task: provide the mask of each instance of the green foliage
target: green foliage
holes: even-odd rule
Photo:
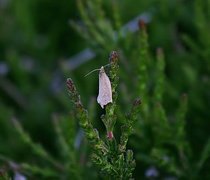
[[[41,0],[31,0],[15,1],[1,0],[0,5],[0,142],[0,179],[13,179],[17,176],[25,176],[29,179],[145,179],[209,179],[210,159],[209,113],[210,99],[209,93],[210,83],[209,73],[210,69],[210,39],[209,30],[210,4],[208,0],[177,1],[161,0],[142,1],[96,0],[57,1]],[[104,111],[96,104],[96,97],[98,89],[98,82],[97,75],[93,75],[83,78],[84,74],[107,63],[107,54],[114,50],[110,57],[110,68],[106,69],[112,84],[113,102],[107,105]],[[83,64],[82,58],[70,63],[68,58],[86,47],[92,49],[96,54],[94,59]],[[142,13],[151,20],[149,23],[141,18],[133,23],[131,28],[134,32],[126,31],[125,23]],[[69,103],[64,82],[67,77],[71,77],[67,82],[68,91],[73,105]],[[78,63],[82,65],[73,66]],[[78,91],[73,83],[77,85]]]

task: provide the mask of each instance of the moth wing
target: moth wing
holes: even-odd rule
[[[108,77],[105,72],[99,74],[99,94],[97,98],[97,101],[101,106],[103,109],[105,104],[106,106],[107,104],[112,102],[112,94],[111,83]]]

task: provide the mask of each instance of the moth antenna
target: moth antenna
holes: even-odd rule
[[[96,71],[100,71],[100,69],[95,69],[91,71],[84,76],[85,77],[86,77]]]
[[[84,76],[85,77],[86,77],[96,71],[100,71],[100,69],[95,69],[91,71]],[[110,66],[110,64],[107,64],[102,67],[105,67]]]

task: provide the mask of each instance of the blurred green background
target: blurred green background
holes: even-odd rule
[[[66,78],[71,77],[75,82],[84,104],[89,110],[95,126],[104,134],[104,128],[99,118],[102,113],[100,106],[96,102],[98,87],[98,73],[83,77],[90,71],[108,63],[109,52],[116,49],[120,54],[120,82],[118,99],[121,109],[128,110],[132,100],[139,95],[144,101],[144,97],[135,90],[136,84],[136,68],[141,60],[138,53],[139,49],[138,26],[138,20],[132,20],[144,12],[146,20],[149,45],[150,65],[148,89],[150,95],[156,78],[152,69],[155,65],[156,49],[161,47],[165,55],[165,62],[164,79],[165,83],[162,104],[169,121],[173,121],[179,105],[181,94],[186,93],[188,97],[188,108],[185,120],[185,132],[187,141],[190,145],[190,154],[187,161],[191,166],[185,177],[179,174],[177,168],[180,164],[176,153],[172,146],[160,147],[162,153],[165,149],[171,151],[173,161],[176,171],[168,169],[159,162],[151,162],[148,158],[154,159],[150,153],[154,145],[155,134],[150,133],[152,125],[148,125],[144,130],[139,129],[135,131],[143,131],[143,135],[132,136],[128,146],[134,150],[137,166],[134,175],[135,179],[187,179],[188,173],[193,173],[188,179],[210,179],[209,171],[210,167],[210,140],[210,114],[209,110],[210,104],[210,20],[210,0],[150,0],[146,1],[132,0],[109,0],[105,1],[95,0],[82,1],[70,0],[59,1],[41,0],[0,0],[0,175],[7,173],[9,177],[25,176],[29,179],[72,179],[78,179],[69,172],[56,172],[64,177],[52,176],[30,167],[21,167],[22,163],[34,164],[38,167],[47,167],[53,171],[53,165],[47,165],[52,162],[36,157],[43,153],[36,152],[19,134],[13,119],[21,123],[22,127],[31,138],[33,142],[41,145],[49,155],[61,163],[68,161],[61,153],[62,149],[58,142],[59,131],[57,134],[55,121],[61,122],[61,128],[70,146],[71,152],[77,159],[74,165],[69,165],[69,169],[74,166],[73,174],[80,174],[82,179],[101,179],[99,172],[92,164],[89,157],[90,152],[88,144],[84,139],[75,117],[71,103],[69,99],[65,85]],[[90,48],[95,53],[93,58],[84,62],[82,56],[73,56],[86,48]],[[122,27],[131,20],[134,25],[129,26],[133,32],[122,33]],[[200,167],[199,172],[196,176],[192,171]],[[83,56],[88,58],[88,53]]]

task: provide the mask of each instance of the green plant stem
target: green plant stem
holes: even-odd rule
[[[100,139],[98,131],[95,129],[93,127],[89,119],[87,110],[84,108],[79,95],[73,82],[69,77],[67,80],[67,86],[69,94],[73,103],[74,103],[76,110],[76,114],[78,119],[81,126],[85,132],[86,136],[92,145],[93,149],[98,153],[104,155],[105,153],[106,155],[108,151],[107,147],[104,142]]]

